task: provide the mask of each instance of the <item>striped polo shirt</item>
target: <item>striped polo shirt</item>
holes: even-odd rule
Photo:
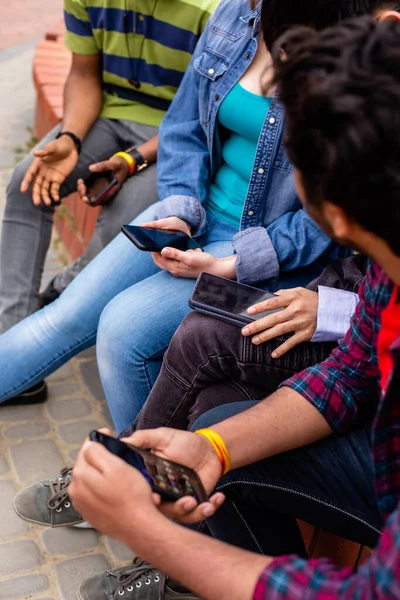
[[[64,0],[66,29],[65,40],[66,46],[73,52],[79,54],[102,54],[104,83],[119,86],[133,90],[129,80],[134,80],[140,83],[139,93],[170,101],[173,99],[196,45],[209,17],[218,4],[219,0]],[[112,119],[126,119],[147,125],[158,126],[165,113],[162,110],[105,93],[101,116]]]

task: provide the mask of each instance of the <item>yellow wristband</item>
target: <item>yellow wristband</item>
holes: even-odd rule
[[[222,474],[224,475],[230,470],[231,466],[231,460],[229,452],[225,443],[221,436],[218,433],[211,429],[205,428],[207,429],[201,429],[196,431],[195,434],[201,435],[205,437],[213,447],[221,463],[222,469]]]
[[[136,168],[136,162],[130,154],[126,152],[122,151],[115,153],[114,156],[119,156],[125,160],[128,164],[129,168],[129,173],[131,177],[135,172]]]

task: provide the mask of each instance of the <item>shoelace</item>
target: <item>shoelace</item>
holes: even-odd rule
[[[114,600],[120,600],[121,597],[125,595],[125,591],[130,592],[134,591],[134,586],[139,589],[143,585],[151,585],[152,581],[155,583],[159,583],[159,596],[158,600],[162,600],[162,596],[165,588],[166,575],[160,574],[153,566],[139,558],[134,558],[132,566],[127,567],[124,571],[117,573],[106,571],[109,575],[117,578],[117,588],[113,595]]]
[[[67,509],[71,505],[69,501],[65,502],[67,498],[68,496],[68,488],[72,480],[72,468],[65,468],[61,470],[60,475],[56,478],[48,480],[42,480],[41,483],[45,486],[50,488],[52,494],[47,503],[50,510],[55,510],[59,513],[62,509],[61,506],[65,501],[64,505]]]

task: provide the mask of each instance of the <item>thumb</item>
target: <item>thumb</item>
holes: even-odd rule
[[[58,149],[56,141],[51,141],[53,142],[50,142],[43,148],[35,151],[34,154],[37,157],[44,158],[56,153],[57,153]]]
[[[135,447],[143,449],[157,449],[161,450],[167,446],[172,436],[172,430],[168,430],[167,428],[158,428],[156,429],[135,431],[130,437],[121,439],[123,441]]]
[[[89,170],[92,172],[102,172],[108,170],[112,170],[112,165],[110,160],[106,161],[100,162],[99,163],[95,163],[89,166]]]

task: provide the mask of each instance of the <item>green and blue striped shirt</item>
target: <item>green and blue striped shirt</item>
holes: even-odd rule
[[[171,101],[174,97],[198,40],[202,33],[209,17],[218,4],[219,0],[64,0],[66,29],[65,44],[73,52],[79,54],[102,54],[103,66],[103,83],[132,89],[129,79],[135,79],[140,82],[139,92],[158,98]],[[165,112],[138,102],[129,101],[113,95],[105,94],[101,116],[113,119],[126,119],[158,127]]]

